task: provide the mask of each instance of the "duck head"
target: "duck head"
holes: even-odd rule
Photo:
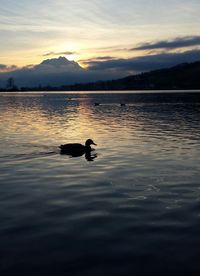
[[[85,146],[86,148],[90,148],[90,145],[96,145],[98,144],[94,143],[92,139],[88,139],[87,141],[86,139]]]

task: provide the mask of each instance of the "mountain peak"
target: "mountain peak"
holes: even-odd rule
[[[80,67],[81,68],[78,63],[74,61],[70,61],[66,58],[62,56],[60,56],[57,58],[47,59],[41,62],[39,65],[48,65],[56,67],[65,66],[72,65],[78,67]]]
[[[60,56],[59,58],[55,58],[43,60],[40,64],[41,65],[65,65],[70,63],[70,62],[67,58]]]

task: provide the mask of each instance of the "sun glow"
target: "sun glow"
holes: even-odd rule
[[[73,54],[69,55],[65,55],[66,58],[70,61],[77,61],[79,59],[79,55],[77,54]]]

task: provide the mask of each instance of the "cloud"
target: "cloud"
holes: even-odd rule
[[[187,47],[194,46],[200,46],[200,36],[186,36],[188,37],[176,38],[172,40],[165,40],[156,42],[148,43],[144,43],[137,47],[129,49],[131,50],[129,51],[140,50],[148,50],[167,49],[174,49]]]
[[[46,53],[41,56],[45,56],[44,57],[50,56],[54,56],[69,55],[73,55],[78,53],[70,51],[59,52],[55,52],[51,51],[51,52]]]
[[[104,61],[92,61],[87,63],[87,66],[88,64],[90,70],[112,70],[124,72],[123,71],[127,72],[127,74],[133,72],[141,72],[163,68],[173,66],[180,63],[190,62],[194,62],[195,61],[200,60],[200,50],[190,50],[192,51],[188,51],[180,53],[165,53],[150,55],[142,56],[126,59],[116,59]]]
[[[34,64],[31,64],[24,66],[20,69],[25,70],[34,68],[35,65]]]
[[[80,60],[78,61],[86,65],[92,62],[99,61],[103,61],[112,60],[116,58],[112,56],[96,56],[98,57],[94,57],[89,59]]]
[[[94,60],[111,60],[115,58],[111,56],[98,56],[100,57],[95,57]]]
[[[2,70],[6,68],[7,68],[7,66],[3,64],[0,64],[0,70]]]
[[[123,46],[125,45],[117,45],[113,46],[99,47],[91,48],[87,48],[83,49],[83,51],[87,51],[94,52],[101,54],[105,54],[115,52],[123,52],[129,50],[128,48],[127,50],[127,45]]]
[[[0,72],[8,72],[17,70],[19,68],[15,65],[10,65],[0,64]]]

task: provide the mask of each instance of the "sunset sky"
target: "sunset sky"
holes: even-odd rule
[[[161,63],[163,58],[175,58],[174,63],[176,63],[176,56],[181,57],[180,62],[200,59],[200,0],[194,0],[107,0],[48,0],[44,1],[40,0],[22,0],[18,1],[14,0],[0,0],[1,7],[0,12],[0,35],[1,39],[0,48],[0,70],[12,70],[16,67],[39,64],[45,59],[58,58],[56,57],[63,56],[70,60],[75,60],[84,68],[92,67],[98,69],[110,68],[126,62],[137,61],[137,65],[141,62],[145,63],[150,56],[151,65],[155,56],[161,57]],[[167,65],[163,60],[163,67]],[[134,71],[138,71],[137,67]]]

